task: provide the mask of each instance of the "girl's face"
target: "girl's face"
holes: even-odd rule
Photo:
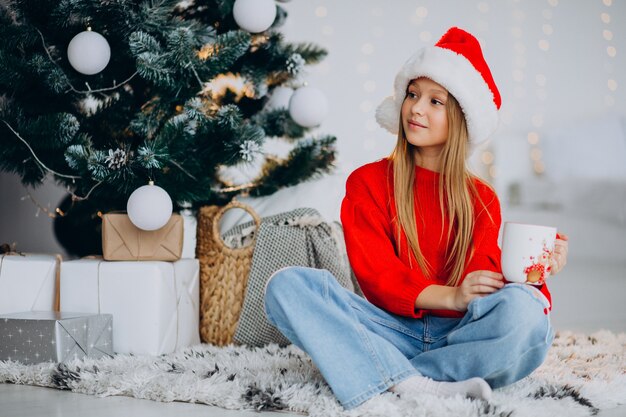
[[[410,82],[402,105],[401,112],[402,123],[406,139],[410,143],[419,148],[419,153],[439,154],[448,138],[448,120],[446,106],[446,102],[448,98],[448,93],[446,89],[437,83],[425,77],[421,77]]]

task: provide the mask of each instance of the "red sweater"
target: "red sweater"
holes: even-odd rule
[[[346,194],[341,206],[341,216],[349,260],[363,292],[367,299],[375,305],[392,313],[404,316],[418,318],[428,314],[447,317],[462,317],[464,313],[447,310],[415,310],[415,302],[419,294],[427,287],[434,284],[445,285],[449,275],[444,267],[447,252],[451,245],[447,241],[448,219],[442,218],[439,203],[439,173],[416,166],[415,190],[416,200],[416,222],[421,252],[432,268],[434,276],[429,280],[422,272],[412,254],[408,249],[404,233],[399,250],[392,221],[396,214],[393,191],[393,172],[386,158],[357,168],[348,178],[346,184]],[[488,185],[476,178],[475,183],[480,197],[489,213],[478,200],[474,201],[475,224],[474,229],[474,254],[466,265],[462,279],[470,272],[478,270],[489,270],[501,273],[501,251],[497,243],[501,220],[500,204],[496,194]],[[543,285],[540,290],[551,301],[547,286]],[[408,265],[411,256],[413,268]]]

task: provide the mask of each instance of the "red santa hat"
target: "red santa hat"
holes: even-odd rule
[[[401,108],[409,81],[421,77],[426,77],[445,87],[458,101],[464,113],[467,125],[470,143],[472,147],[486,140],[496,130],[498,123],[498,111],[501,105],[501,97],[488,66],[483,56],[479,41],[471,34],[456,27],[451,27],[433,47],[422,48],[409,58],[395,77],[393,95],[383,100],[376,110],[376,119],[380,125],[397,135]]]

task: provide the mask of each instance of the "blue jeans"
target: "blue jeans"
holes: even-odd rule
[[[415,319],[392,314],[375,306],[363,298],[341,287],[331,273],[325,270],[302,267],[289,267],[276,272],[267,283],[265,297],[265,309],[268,320],[293,343],[309,355],[344,408],[351,409],[407,378],[416,375],[423,375],[438,381],[459,381],[474,377],[484,378],[493,389],[504,386],[526,377],[543,362],[554,336],[548,317],[544,312],[546,301],[538,290],[522,284],[510,284],[495,293],[472,300],[463,318],[447,318],[431,316]]]

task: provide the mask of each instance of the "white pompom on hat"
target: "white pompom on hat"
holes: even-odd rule
[[[409,58],[395,77],[394,86],[394,94],[383,100],[376,110],[376,119],[380,125],[392,133],[397,135],[399,125],[401,108],[409,82],[420,77],[426,77],[445,87],[458,101],[464,113],[467,125],[470,144],[474,147],[483,142],[494,132],[498,125],[498,111],[501,105],[501,97],[484,57],[478,40],[471,34],[456,27],[451,27],[434,46],[422,48]]]

